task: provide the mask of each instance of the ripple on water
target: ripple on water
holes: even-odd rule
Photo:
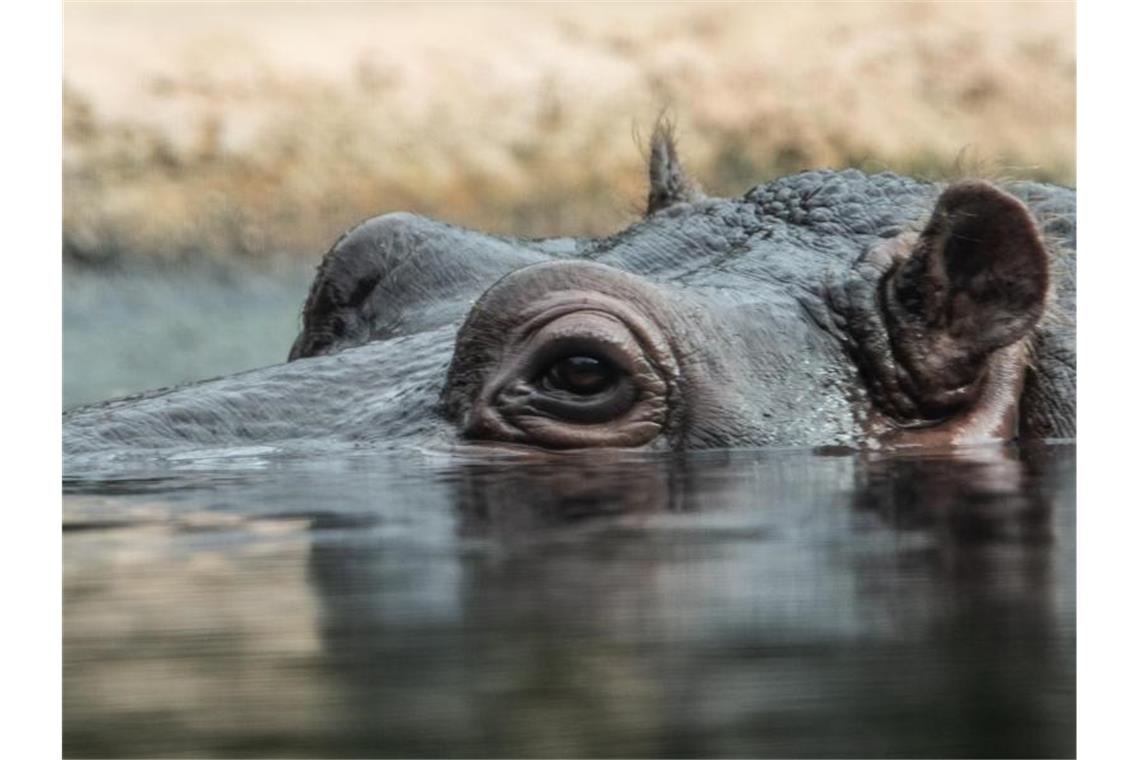
[[[1074,446],[1055,444],[897,453],[741,451],[625,456],[602,452],[549,459],[446,457],[438,452],[311,457],[256,450],[181,469],[98,478],[64,480],[64,748],[67,755],[803,755],[1070,755],[1075,751]]]

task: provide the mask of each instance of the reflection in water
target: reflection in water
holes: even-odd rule
[[[441,466],[370,458],[305,463],[165,481],[67,482],[65,512],[64,742],[67,755],[581,756],[776,755],[845,756],[1061,756],[1075,753],[1075,673],[1073,447],[1052,445],[919,454],[823,456],[800,452],[730,452],[629,458],[602,451],[540,462],[506,461]]]

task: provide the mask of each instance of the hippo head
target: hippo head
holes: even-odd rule
[[[70,410],[64,416],[65,467],[73,472],[134,459],[248,451],[325,451],[331,446],[559,450],[590,448],[673,450],[701,448],[934,445],[1075,435],[1075,191],[1036,183],[994,184],[975,180],[939,185],[883,173],[810,171],[759,185],[736,199],[706,198],[683,174],[667,130],[658,129],[651,144],[649,205],[645,218],[610,237],[521,240],[496,237],[402,213],[376,217],[347,232],[325,256],[310,290],[288,364]]]
[[[485,235],[407,214],[390,214],[367,221],[342,237],[325,257],[309,294],[290,360],[334,354],[363,344],[389,345],[389,386],[405,382],[398,366],[413,363],[408,336],[445,336],[447,367],[418,382],[430,390],[432,408],[407,413],[432,415],[449,435],[470,444],[551,449],[602,447],[669,449],[764,446],[955,444],[1036,435],[1072,435],[1072,330],[1047,328],[1058,256],[1073,234],[1073,191],[1029,182],[1005,187],[975,180],[939,185],[883,173],[812,171],[769,182],[733,199],[706,198],[682,172],[668,129],[658,128],[651,146],[648,209],[644,219],[614,236],[597,239],[515,240]]]

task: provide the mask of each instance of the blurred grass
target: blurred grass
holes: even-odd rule
[[[637,218],[644,196],[642,137],[665,106],[678,121],[681,151],[690,171],[712,194],[733,195],[760,181],[802,168],[851,166],[936,177],[959,173],[963,155],[999,174],[1072,184],[1075,170],[1075,14],[1071,3],[933,3],[401,6],[246,4],[69,4],[65,6],[64,255],[69,262],[317,259],[344,228],[377,212],[409,210],[494,232],[522,236],[607,233]]]

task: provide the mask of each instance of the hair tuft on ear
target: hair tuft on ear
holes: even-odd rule
[[[704,197],[698,185],[686,176],[678,156],[675,143],[675,125],[662,114],[657,120],[652,135],[648,162],[649,186],[646,210],[647,216],[675,204],[690,202]]]

